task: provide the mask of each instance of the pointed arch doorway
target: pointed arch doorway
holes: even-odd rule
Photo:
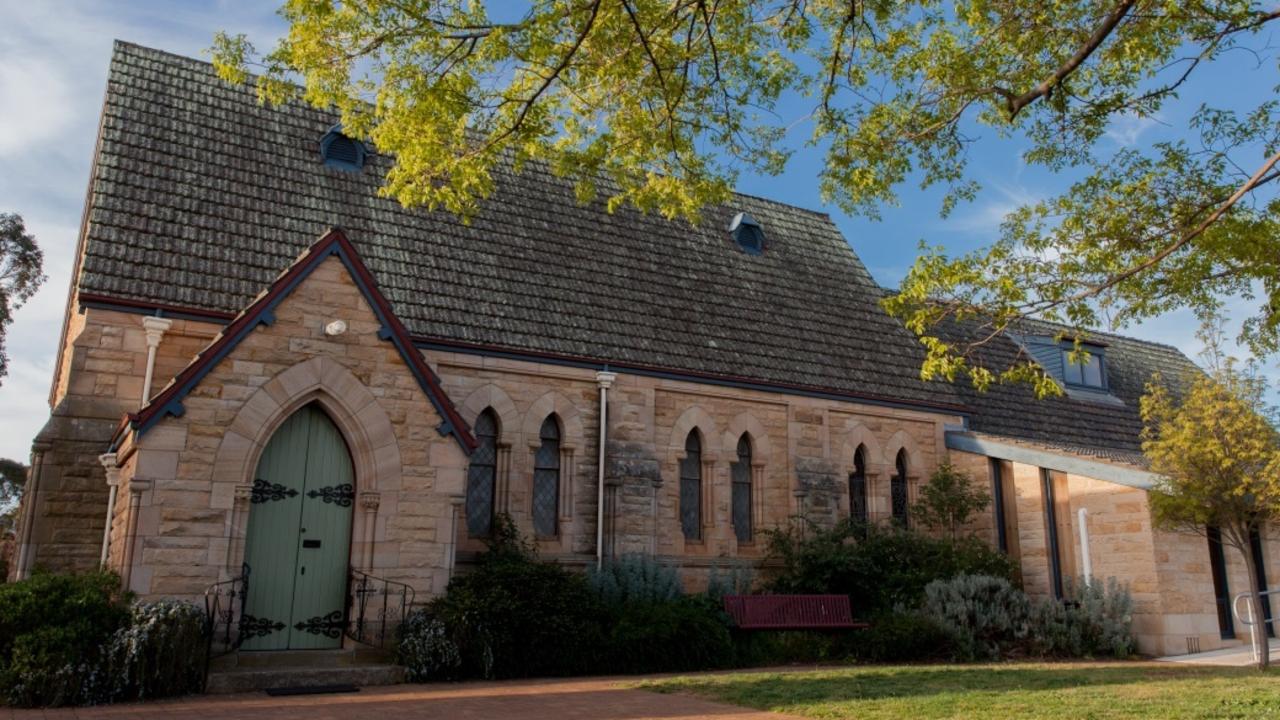
[[[276,430],[261,455],[253,481],[244,561],[249,574],[244,613],[243,650],[329,649],[341,647],[344,626],[352,513],[355,493],[353,465],[345,440],[334,423],[318,404],[312,403],[296,411]]]

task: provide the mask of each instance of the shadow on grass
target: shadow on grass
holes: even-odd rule
[[[1180,680],[1263,678],[1254,670],[1116,663],[1087,665],[1055,664],[1019,665],[858,666],[807,672],[744,672],[740,674],[688,677],[642,683],[639,688],[661,692],[693,692],[758,707],[786,704],[824,703],[918,697],[948,694],[1000,693],[1029,693],[1086,687],[1146,684]]]

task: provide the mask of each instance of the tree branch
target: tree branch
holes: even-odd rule
[[[1138,0],[1123,0],[1104,20],[1094,31],[1082,47],[1049,77],[1038,85],[1019,95],[1007,89],[997,87],[993,89],[1006,98],[1010,122],[1026,107],[1041,97],[1047,97],[1052,93],[1053,89],[1088,59],[1115,29],[1134,6]]]

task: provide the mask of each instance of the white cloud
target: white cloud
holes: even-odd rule
[[[45,252],[46,285],[16,315],[5,335],[11,371],[0,383],[0,456],[26,460],[32,439],[48,418],[47,397],[53,369],[113,40],[119,38],[198,58],[218,29],[246,33],[267,48],[282,28],[272,15],[278,3],[255,0],[213,0],[209,2],[106,3],[89,0],[62,0],[56,2],[0,0],[6,18],[0,29],[0,98],[0,212],[19,212]]]
[[[1105,132],[1105,136],[1120,147],[1130,147],[1136,145],[1144,134],[1156,126],[1163,123],[1159,116],[1140,116],[1130,113],[1126,113],[1115,117]]]
[[[989,183],[977,203],[955,213],[950,217],[940,221],[938,231],[955,232],[982,236],[993,240],[998,234],[1000,226],[1008,215],[1021,207],[1041,201],[1045,197],[1042,193],[1023,184],[1015,177],[1009,182],[999,182]]]

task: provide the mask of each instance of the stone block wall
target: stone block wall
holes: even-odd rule
[[[449,573],[457,504],[462,492],[465,455],[454,439],[437,433],[441,419],[392,343],[377,338],[380,325],[339,259],[330,257],[275,308],[275,321],[256,328],[202,379],[184,400],[182,417],[165,417],[133,445],[122,447],[122,500],[117,506],[112,564],[127,575],[130,587],[144,597],[171,596],[196,597],[210,584],[234,576],[240,566],[251,505],[248,501],[256,461],[277,426],[293,412],[311,402],[319,403],[345,436],[355,469],[356,491],[351,542],[351,565],[388,579],[409,583],[425,597],[442,590]],[[342,335],[328,336],[323,328],[334,320],[343,320],[348,328]]]

